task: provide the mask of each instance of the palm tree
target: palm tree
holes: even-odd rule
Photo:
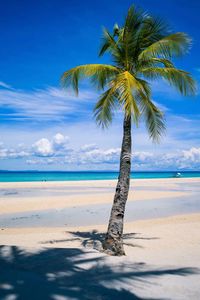
[[[195,83],[190,74],[175,67],[171,59],[185,54],[189,49],[191,44],[191,40],[187,34],[181,32],[175,33],[170,33],[164,23],[160,20],[138,10],[133,6],[131,6],[125,19],[124,25],[120,27],[116,23],[112,33],[104,28],[103,39],[99,55],[101,56],[107,51],[111,56],[113,64],[109,65],[105,64],[93,64],[81,65],[64,72],[62,78],[62,82],[65,87],[71,85],[78,95],[78,88],[79,80],[85,77],[89,77],[96,86],[103,91],[94,109],[94,113],[97,123],[103,127],[107,127],[112,120],[114,110],[121,108],[124,114],[123,131],[123,138],[121,150],[119,175],[113,204],[106,236],[103,246],[106,252],[112,255],[124,255],[123,240],[123,223],[126,203],[128,196],[130,180],[131,162],[131,127],[132,123],[137,125],[141,119],[145,122],[150,137],[153,141],[158,142],[165,128],[163,113],[160,110],[154,103],[151,98],[151,89],[149,81],[156,80],[161,78],[167,81],[179,91],[182,95],[191,95],[195,93]]]

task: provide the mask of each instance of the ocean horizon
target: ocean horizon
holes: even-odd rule
[[[0,182],[17,182],[52,181],[75,181],[96,180],[110,180],[117,179],[119,172],[117,171],[33,171],[0,171]],[[179,178],[200,178],[200,171],[182,171],[178,170],[176,171],[139,171],[131,172],[131,179],[145,179],[168,178],[173,178],[177,177],[177,173],[180,173]]]

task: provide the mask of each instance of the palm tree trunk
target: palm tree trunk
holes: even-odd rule
[[[109,254],[114,255],[120,256],[125,254],[123,246],[123,227],[125,208],[126,203],[128,196],[130,180],[131,162],[131,117],[127,117],[126,114],[124,118],[123,131],[123,138],[121,151],[120,162],[120,168],[118,180],[113,204],[109,221],[108,229],[106,235],[103,245],[104,250]]]

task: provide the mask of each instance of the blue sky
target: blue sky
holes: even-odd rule
[[[109,57],[98,58],[98,52],[103,25],[111,30],[115,22],[122,23],[128,8],[133,3],[154,15],[164,18],[174,31],[185,31],[193,38],[193,46],[189,54],[175,62],[177,66],[192,73],[196,80],[200,81],[200,68],[199,53],[200,47],[199,30],[200,22],[198,14],[200,9],[200,2],[195,0],[158,1],[154,0],[126,1],[128,0],[102,1],[77,0],[73,1],[50,0],[46,1],[32,1],[12,0],[1,4],[0,29],[1,42],[0,55],[0,169],[18,170],[23,169],[70,170],[77,170],[118,169],[118,163],[121,140],[121,115],[117,114],[110,129],[103,131],[96,126],[92,116],[92,109],[98,96],[95,90],[85,83],[82,88],[78,99],[70,91],[66,93],[60,89],[59,79],[63,71],[80,64],[91,63],[109,63]],[[137,129],[133,129],[133,144],[134,148],[133,163],[133,169],[139,170],[200,169],[200,141],[199,126],[200,108],[199,95],[192,98],[182,97],[163,82],[158,82],[153,85],[153,99],[165,111],[168,130],[165,137],[160,145],[153,145],[146,134],[143,124]]]

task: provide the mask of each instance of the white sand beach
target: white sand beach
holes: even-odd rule
[[[101,241],[105,233],[115,188],[116,181],[47,182],[7,183],[0,183],[0,241],[1,245],[0,254],[0,299],[107,299],[200,299],[199,283],[200,279],[200,179],[173,179],[131,180],[131,188],[126,212],[124,238],[126,257],[110,257],[101,252]]]

